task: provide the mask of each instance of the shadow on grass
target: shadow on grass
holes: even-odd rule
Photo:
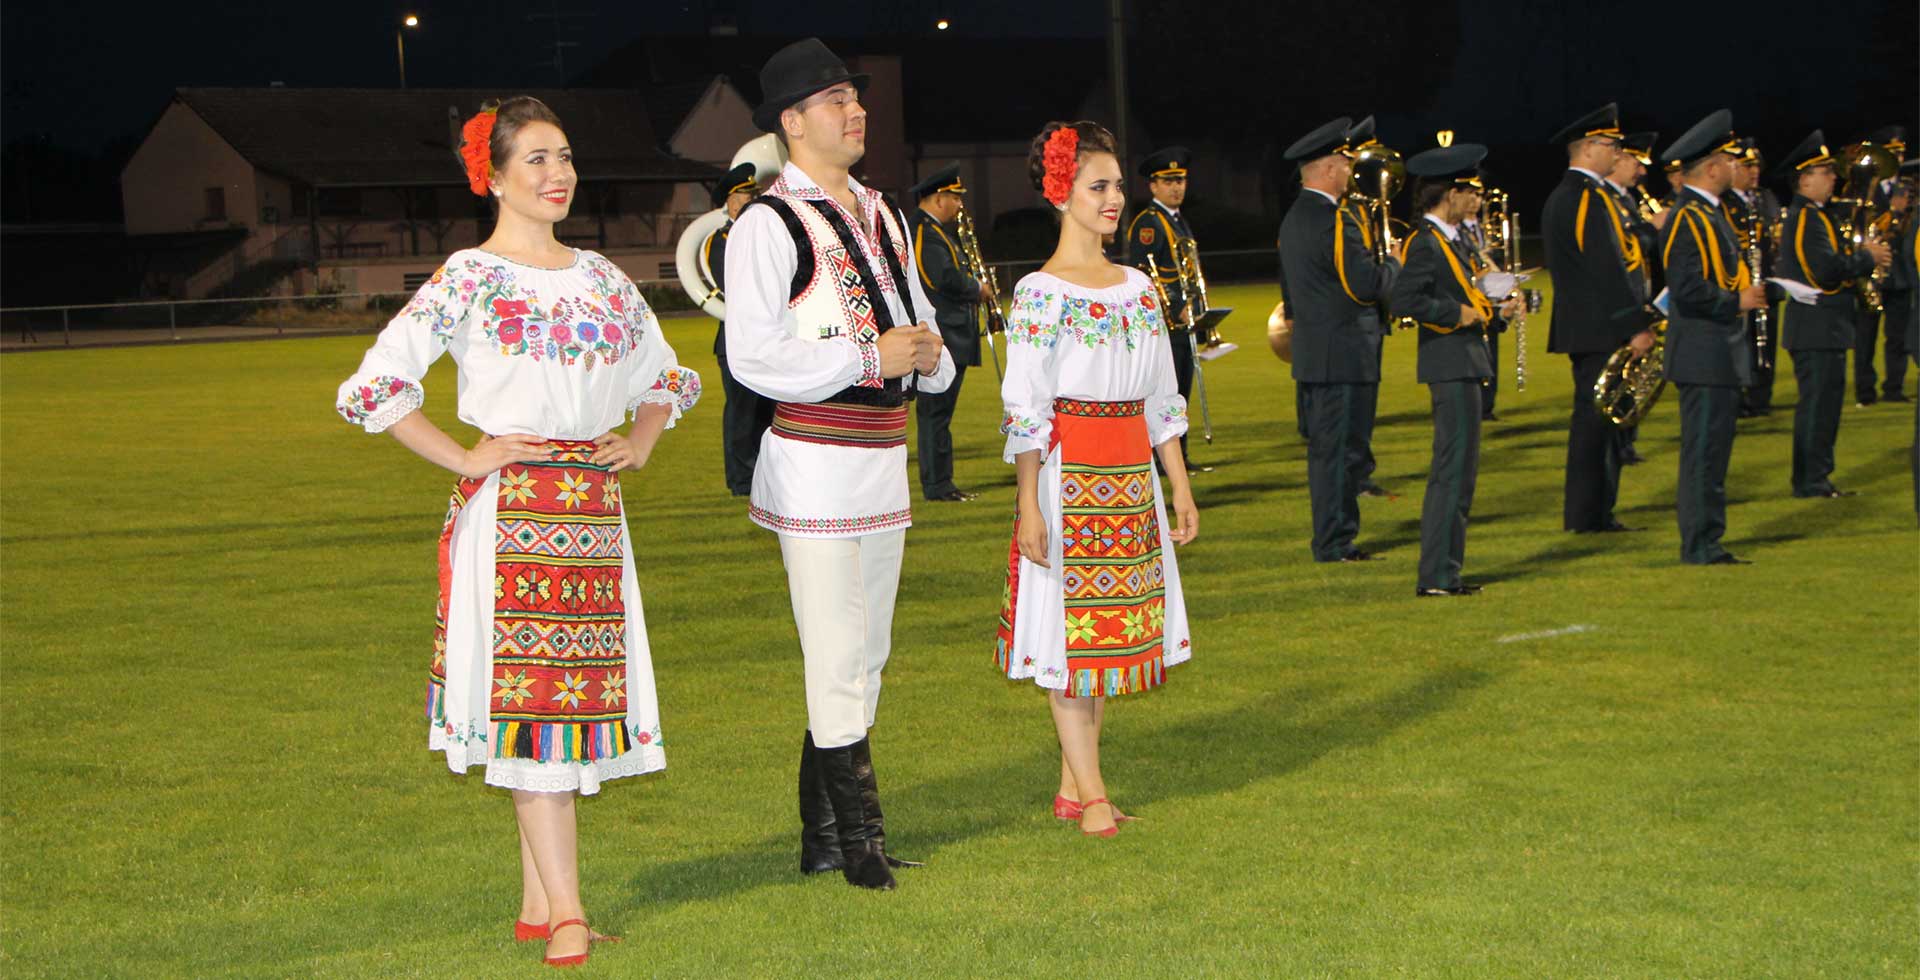
[[[1127,800],[1136,805],[1214,795],[1299,771],[1339,749],[1372,747],[1399,730],[1449,709],[1459,698],[1492,682],[1495,674],[1479,666],[1455,665],[1433,670],[1398,689],[1346,705],[1323,717],[1312,717],[1312,707],[1330,700],[1325,684],[1294,689],[1158,728],[1107,737],[1109,755],[1126,761]],[[1053,821],[1045,811],[1060,757],[1051,743],[995,766],[914,785],[888,784],[885,773],[900,763],[876,742],[883,799],[931,800],[931,805],[913,807],[918,815],[911,827],[896,823],[889,834],[903,857],[937,860],[943,847],[1045,819],[1049,832]],[[752,801],[755,809],[777,803],[780,831],[728,850],[650,864],[628,881],[611,920],[623,920],[641,906],[656,908],[723,897],[766,886],[798,883],[798,828],[793,822],[794,801]],[[1131,746],[1151,746],[1151,760],[1129,754]],[[914,876],[938,874],[933,869],[901,873],[908,888]],[[836,887],[846,888],[836,873],[818,877]]]

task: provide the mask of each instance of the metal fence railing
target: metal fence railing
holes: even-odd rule
[[[309,295],[0,307],[0,349],[11,351],[86,346],[109,346],[377,332],[413,295],[403,292],[321,293]],[[1277,265],[1271,248],[1210,251],[1203,256],[1209,283],[1273,282]],[[657,312],[670,315],[695,309],[676,280],[637,280],[636,284]],[[991,263],[999,273],[1003,299],[1010,299],[1013,285],[1022,276],[1043,266],[1042,259]]]

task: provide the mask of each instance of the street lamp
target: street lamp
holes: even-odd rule
[[[945,19],[941,19],[936,22],[936,29],[942,31],[949,29],[950,25],[949,21]]]
[[[404,33],[406,29],[417,28],[420,22],[419,16],[412,14],[408,14],[403,18],[401,27],[396,29],[396,42],[398,54],[400,86],[403,90],[407,88],[405,66]]]

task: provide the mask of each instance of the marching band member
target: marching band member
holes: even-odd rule
[[[1480,446],[1482,382],[1495,372],[1487,339],[1497,319],[1493,303],[1475,283],[1471,245],[1458,233],[1461,221],[1480,210],[1483,190],[1479,167],[1487,149],[1473,143],[1427,150],[1407,160],[1407,171],[1419,179],[1414,188],[1414,210],[1423,216],[1408,236],[1403,251],[1405,267],[1392,286],[1391,310],[1418,321],[1417,379],[1429,386],[1434,422],[1432,460],[1421,517],[1421,554],[1415,595],[1420,597],[1465,596],[1477,593],[1480,587],[1462,582],[1466,531],[1476,480]],[[1513,296],[1500,312],[1511,315],[1523,301]]]
[[[1726,527],[1726,477],[1731,455],[1740,389],[1751,381],[1751,341],[1743,314],[1765,304],[1765,286],[1754,282],[1742,256],[1738,238],[1719,202],[1731,186],[1735,165],[1745,146],[1732,130],[1732,113],[1720,109],[1698,122],[1661,155],[1681,163],[1684,184],[1675,216],[1668,222],[1662,250],[1670,297],[1669,324],[1665,343],[1664,374],[1680,389],[1681,445],[1677,508],[1682,561],[1691,564],[1746,564],[1719,544]]]
[[[1886,245],[1871,241],[1865,251],[1855,252],[1851,241],[1837,234],[1835,221],[1824,210],[1836,186],[1835,159],[1829,154],[1822,131],[1815,129],[1783,159],[1782,167],[1794,193],[1784,227],[1785,245],[1780,256],[1780,277],[1802,283],[1820,292],[1814,303],[1785,302],[1780,323],[1793,363],[1799,395],[1795,411],[1791,479],[1795,498],[1847,496],[1830,482],[1835,463],[1835,447],[1844,401],[1847,351],[1855,342],[1857,296],[1851,281],[1891,262]]]
[[[1370,446],[1378,410],[1379,391],[1377,383],[1371,390],[1370,403],[1355,418],[1358,455],[1351,461],[1355,469],[1358,496],[1387,499],[1393,495],[1372,479],[1378,464]],[[1392,332],[1382,315],[1381,304],[1375,303],[1362,310],[1360,316],[1361,325],[1374,336],[1375,372],[1377,376],[1384,362],[1384,342]],[[1379,231],[1373,227],[1374,219],[1365,203],[1343,192],[1340,207],[1345,219],[1359,228],[1364,242],[1370,250]],[[1369,146],[1378,146],[1375,117],[1370,114],[1354,125],[1347,136],[1351,151],[1355,154]]]
[[[762,436],[771,423],[774,404],[737,380],[730,370],[725,344],[726,328],[724,320],[717,327],[713,348],[723,385],[724,405],[722,417],[724,472],[728,488],[735,497],[750,495],[754,469]],[[757,192],[755,165],[748,161],[730,170],[716,186],[712,194],[713,206],[726,208],[728,222],[713,233],[705,243],[707,266],[712,272],[715,286],[724,290],[725,247],[735,220]]]
[[[980,365],[980,346],[976,324],[976,304],[988,298],[987,287],[969,275],[950,227],[961,210],[965,189],[957,163],[939,169],[908,190],[907,198],[918,203],[908,217],[920,282],[934,308],[934,319],[955,365],[955,376],[944,392],[923,394],[916,400],[919,475],[924,499],[931,501],[964,502],[976,498],[953,483],[954,452],[950,427],[967,367]]]
[[[1857,312],[1859,335],[1854,351],[1854,386],[1858,405],[1865,408],[1879,400],[1903,403],[1909,400],[1904,390],[1908,354],[1903,327],[1913,293],[1890,276],[1880,290],[1885,323],[1884,362],[1885,375],[1876,394],[1876,375],[1873,362],[1883,314],[1861,305]],[[1876,236],[1889,243],[1896,238],[1895,229],[1910,213],[1912,205],[1907,184],[1893,176],[1878,182],[1871,188],[1867,211]],[[1865,142],[1884,147],[1896,160],[1905,154],[1904,127],[1894,125],[1879,128],[1868,135]]]
[[[807,874],[839,870],[851,885],[882,890],[896,887],[891,870],[908,864],[886,854],[884,821],[869,743],[891,641],[892,621],[910,512],[905,467],[906,402],[911,385],[928,394],[944,391],[957,372],[937,330],[922,317],[933,311],[918,282],[905,215],[848,173],[864,154],[867,114],[859,98],[870,76],[852,73],[821,41],[810,37],[776,51],[759,73],[765,100],[753,111],[756,125],[783,138],[790,161],[767,191],[741,214],[729,242],[727,346],[733,369],[742,382],[780,403],[762,446],[751,495],[750,520],[779,536],[805,669],[808,724],[800,766],[801,870]]]
[[[1908,292],[1910,299],[1906,312],[1905,334],[1909,356],[1920,367],[1920,222],[1910,215],[1899,239],[1899,248],[1893,258],[1893,275]],[[1914,444],[1910,452],[1916,517],[1920,521],[1920,399],[1916,399]],[[1900,165],[1901,178],[1909,188],[1920,173],[1920,160],[1906,160]]]
[[[1466,245],[1472,265],[1468,271],[1476,278],[1496,267],[1489,255],[1485,232],[1479,221],[1478,211],[1463,217],[1454,226],[1460,240]],[[1494,410],[1499,388],[1500,333],[1504,332],[1505,323],[1500,323],[1498,331],[1490,329],[1484,333],[1487,358],[1491,367],[1490,374],[1481,381],[1481,422],[1499,421]],[[1414,214],[1418,216],[1422,213],[1416,208]]]
[[[1194,236],[1181,210],[1187,193],[1190,153],[1184,146],[1170,146],[1148,155],[1137,169],[1146,182],[1152,199],[1134,216],[1127,233],[1127,264],[1149,272],[1149,256],[1158,272],[1158,283],[1168,299],[1165,314],[1169,327],[1179,393],[1183,399],[1190,399],[1194,372],[1194,348],[1189,329],[1181,324],[1189,301],[1177,269],[1180,245]],[[1211,471],[1211,467],[1196,465],[1188,454],[1185,433],[1181,436],[1182,454],[1190,473]]]
[[[1592,389],[1612,353],[1628,342],[1644,354],[1655,340],[1637,313],[1643,301],[1645,285],[1638,268],[1630,267],[1632,245],[1620,209],[1602,179],[1616,164],[1621,136],[1616,105],[1609,104],[1565,126],[1551,141],[1566,146],[1568,168],[1545,202],[1540,226],[1554,292],[1549,328],[1548,351],[1569,355],[1574,386],[1564,487],[1563,529],[1578,533],[1632,531],[1614,518],[1620,468],[1613,425],[1594,407]]]
[[[1621,152],[1605,180],[1606,189],[1612,193],[1631,241],[1622,238],[1629,256],[1628,265],[1639,269],[1642,302],[1656,294],[1664,279],[1658,268],[1658,236],[1672,212],[1663,210],[1649,218],[1643,216],[1632,189],[1644,180],[1653,146],[1659,135],[1655,132],[1643,131],[1624,135],[1621,141]],[[1632,424],[1615,427],[1615,454],[1620,466],[1635,465],[1645,460],[1636,449],[1638,425]]]
[[[1313,522],[1312,555],[1318,562],[1355,562],[1377,557],[1353,545],[1359,530],[1358,496],[1375,393],[1380,378],[1379,335],[1362,317],[1390,293],[1400,262],[1390,255],[1384,264],[1376,262],[1370,240],[1341,207],[1352,168],[1349,151],[1351,120],[1342,116],[1305,135],[1287,150],[1284,158],[1299,164],[1302,189],[1282,223],[1280,240],[1281,274],[1286,318],[1293,323],[1293,378],[1305,391],[1309,448],[1308,475]]]
[[[1750,140],[1735,166],[1734,184],[1724,200],[1730,221],[1741,234],[1743,243],[1750,244],[1760,253],[1761,269],[1752,271],[1756,281],[1765,279],[1765,271],[1775,268],[1776,246],[1773,237],[1776,221],[1782,213],[1778,198],[1760,182],[1765,160],[1757,146]],[[1771,328],[1767,333],[1764,350],[1757,342],[1753,349],[1753,381],[1743,392],[1739,417],[1760,417],[1770,412],[1781,330]],[[1746,243],[1749,228],[1756,240]],[[1764,308],[1772,320],[1772,305]]]

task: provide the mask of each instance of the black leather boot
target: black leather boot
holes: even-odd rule
[[[800,870],[805,874],[815,874],[843,869],[844,864],[832,805],[827,794],[824,773],[819,763],[820,750],[814,745],[810,730],[806,733],[799,770],[798,783],[799,808],[802,825],[801,835]]]
[[[816,750],[817,761],[824,776],[826,793],[834,814],[843,862],[842,872],[847,882],[857,886],[880,890],[890,890],[897,886],[888,865],[880,836],[881,820],[876,793],[870,794],[866,788],[871,777],[871,766],[866,739],[850,745]],[[867,760],[864,766],[856,766],[856,758]],[[863,768],[867,779],[862,778]]]
[[[884,854],[885,848],[884,818],[879,805],[877,780],[871,759],[869,739],[863,739],[850,748],[855,749],[854,762],[856,773],[861,777],[864,811],[874,825],[874,837]],[[925,867],[924,863],[904,860],[887,854],[885,858],[888,866],[893,869]]]

